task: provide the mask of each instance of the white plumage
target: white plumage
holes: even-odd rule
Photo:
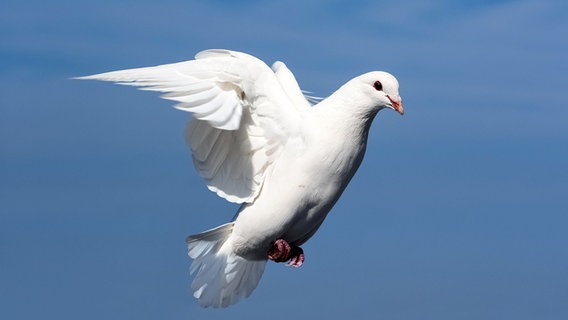
[[[361,163],[365,150],[369,127],[377,112],[384,107],[403,112],[397,81],[391,74],[383,72],[370,72],[348,82],[328,98],[313,106],[304,97],[292,73],[282,62],[273,63],[272,69],[258,59],[247,54],[225,50],[208,50],[197,54],[195,60],[157,66],[104,73],[80,78],[109,81],[164,93],[161,97],[177,102],[175,108],[193,113],[193,118],[186,129],[186,141],[191,150],[194,164],[210,190],[229,201],[242,204],[235,221],[187,238],[189,255],[193,260],[190,272],[195,275],[191,288],[200,305],[207,307],[226,307],[251,294],[261,278],[270,249],[279,238],[297,248],[313,235],[339,197]]]

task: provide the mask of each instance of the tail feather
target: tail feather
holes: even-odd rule
[[[266,260],[248,260],[235,254],[227,240],[231,234],[235,223],[231,222],[205,232],[187,238],[188,254],[193,260],[190,269],[190,274],[195,275],[191,288],[194,296],[202,307],[226,307],[235,303],[244,297],[248,297],[256,287],[259,282],[264,270]]]

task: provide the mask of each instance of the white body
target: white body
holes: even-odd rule
[[[192,151],[194,165],[212,191],[231,202],[243,203],[235,221],[187,238],[189,255],[194,260],[189,271],[195,275],[192,285],[193,293],[203,307],[225,307],[251,294],[261,278],[267,258],[267,251],[275,240],[282,239],[298,247],[314,234],[342,193],[358,168],[364,156],[369,128],[378,111],[386,107],[403,113],[397,80],[390,74],[383,72],[371,72],[352,79],[328,98],[313,106],[304,97],[292,73],[280,62],[273,63],[272,69],[258,59],[242,53],[223,50],[212,50],[199,53],[195,60],[153,67],[117,71],[81,78],[111,81],[126,85],[139,86],[146,90],[165,92],[164,98],[178,102],[176,108],[193,113],[194,117],[186,131],[186,140]]]
[[[304,243],[314,234],[342,193],[363,159],[370,122],[347,123],[345,118],[334,115],[327,121],[320,121],[330,115],[323,112],[325,105],[320,104],[304,116],[304,121],[310,123],[310,131],[305,133],[302,141],[290,141],[275,164],[268,173],[261,192],[253,203],[245,204],[235,221],[233,233],[229,239],[238,254],[266,259],[266,253],[271,243],[276,239],[282,238],[290,243],[298,246]]]

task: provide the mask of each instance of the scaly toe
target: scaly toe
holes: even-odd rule
[[[294,246],[292,249],[291,254],[290,252],[291,259],[287,265],[290,266],[297,268],[301,266],[302,266],[303,262],[304,262],[305,258],[303,251],[300,247]]]

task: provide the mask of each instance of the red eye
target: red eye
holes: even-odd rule
[[[383,89],[383,87],[380,81],[375,81],[373,85],[374,88],[378,91],[382,91]]]

